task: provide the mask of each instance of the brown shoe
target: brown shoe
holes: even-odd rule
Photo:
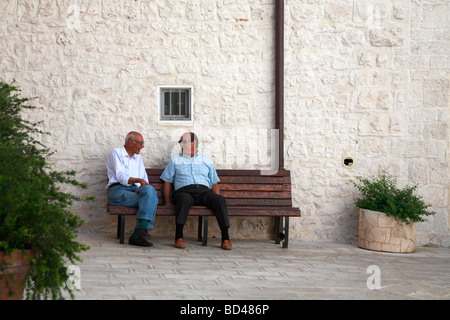
[[[175,247],[178,248],[183,249],[185,248],[185,244],[183,238],[180,238],[176,240],[175,243]]]
[[[229,240],[225,240],[221,242],[221,248],[225,250],[231,250],[232,248],[231,242]]]

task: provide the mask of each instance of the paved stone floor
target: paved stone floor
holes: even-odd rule
[[[450,248],[418,247],[414,253],[408,254],[383,253],[364,250],[352,244],[329,242],[307,242],[291,240],[288,249],[283,249],[269,240],[232,240],[233,250],[225,251],[219,248],[219,239],[209,239],[207,248],[194,239],[186,239],[187,249],[181,250],[173,247],[172,238],[153,236],[153,248],[144,248],[127,245],[120,245],[114,235],[106,233],[85,233],[79,234],[79,241],[92,246],[91,250],[81,253],[83,262],[79,264],[81,289],[74,297],[79,300],[131,299],[192,300],[243,300],[360,299],[364,300],[405,299],[450,299]]]

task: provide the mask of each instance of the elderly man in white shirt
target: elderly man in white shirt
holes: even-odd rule
[[[148,247],[152,246],[147,229],[152,229],[154,222],[158,200],[156,191],[149,183],[147,175],[140,152],[144,145],[144,141],[142,135],[137,132],[131,132],[126,136],[124,146],[113,149],[107,160],[106,167],[107,167],[108,181],[107,187],[108,191],[108,203],[112,205],[120,205],[132,207],[139,207],[137,214],[137,218],[135,230],[129,239],[129,244]]]

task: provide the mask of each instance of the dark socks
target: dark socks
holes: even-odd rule
[[[225,229],[221,229],[222,236],[222,240],[221,241],[229,240],[228,229],[229,228],[223,228]]]
[[[180,239],[178,238],[183,238],[183,231],[184,225],[182,224],[176,224],[176,229],[175,240]]]
[[[138,230],[141,229],[147,229],[148,221],[144,219],[137,219],[135,228],[131,236],[133,238],[137,237]]]

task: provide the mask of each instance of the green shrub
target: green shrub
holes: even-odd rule
[[[47,161],[50,151],[32,136],[46,134],[37,128],[38,124],[23,120],[21,114],[24,109],[35,109],[27,103],[29,98],[20,98],[19,89],[11,84],[0,82],[0,250],[7,254],[15,250],[32,249],[32,257],[29,271],[26,278],[26,297],[33,299],[51,298],[56,299],[63,298],[63,290],[67,291],[73,299],[73,290],[65,285],[68,279],[66,264],[74,264],[81,259],[76,254],[88,249],[86,245],[76,242],[77,230],[84,222],[81,218],[71,213],[70,208],[73,202],[82,199],[69,193],[61,192],[60,187],[61,183],[86,189],[85,185],[74,180],[75,171],[67,171],[61,172],[53,170]]]
[[[430,207],[430,204],[426,204],[421,197],[414,195],[417,185],[412,187],[407,186],[402,189],[397,187],[397,180],[391,176],[384,174],[379,177],[373,177],[372,179],[362,178],[358,178],[359,184],[352,181],[354,185],[359,191],[361,195],[355,201],[355,206],[359,208],[383,212],[390,216],[397,218],[408,224],[412,221],[417,222],[424,221],[423,216],[435,215],[435,212],[426,210]]]

